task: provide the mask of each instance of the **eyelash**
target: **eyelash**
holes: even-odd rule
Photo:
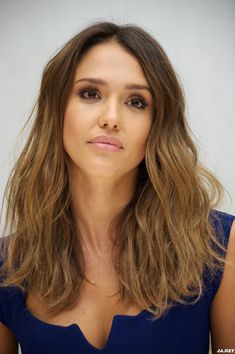
[[[89,88],[81,89],[78,92],[79,97],[86,100],[96,100],[96,98],[92,98],[84,97],[84,93],[89,92],[96,93],[97,95],[97,89],[91,87],[87,87]],[[139,107],[134,106],[134,108],[144,110],[148,105],[146,101],[142,96],[136,95],[133,98],[132,96],[132,100],[137,99],[141,102],[142,105],[143,106]]]

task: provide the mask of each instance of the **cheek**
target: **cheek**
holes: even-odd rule
[[[83,123],[84,121],[82,113],[78,108],[76,104],[72,104],[74,103],[72,101],[68,106],[65,111],[64,117],[63,136],[64,142],[69,142],[69,140],[75,140],[79,141],[78,136],[80,136],[82,131],[83,131]]]
[[[64,147],[67,153],[69,154],[73,151],[77,144],[80,140],[81,128],[79,123],[78,116],[77,112],[73,109],[69,107],[68,107],[65,112],[64,118],[63,129],[63,141]]]
[[[132,155],[131,158],[132,158],[138,162],[139,162],[143,159],[145,155],[146,147],[150,130],[150,126],[144,126],[146,127],[142,127],[142,129],[137,131],[133,131],[132,138],[130,140],[132,148],[131,155]]]
[[[136,132],[134,136],[135,136],[136,145],[138,145],[140,149],[144,149],[145,150],[147,144],[148,138],[150,131],[151,127],[151,123],[148,118],[147,123],[138,128],[138,132]]]
[[[70,146],[69,142],[71,141],[71,136],[73,136],[73,122],[70,116],[69,116],[67,112],[64,117],[63,130],[63,142],[65,150],[68,152],[69,144]]]
[[[71,100],[71,101],[68,105],[64,115],[64,136],[69,138],[81,136],[88,133],[92,125],[92,120],[94,120],[92,114],[86,109],[81,105],[77,104],[76,100]]]

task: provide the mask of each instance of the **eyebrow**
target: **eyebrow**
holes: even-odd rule
[[[134,83],[127,83],[124,87],[124,89],[131,90],[147,90],[152,94],[150,87],[145,85]],[[104,86],[107,86],[107,82],[101,79],[97,78],[83,78],[76,81],[75,81],[74,85],[79,82],[85,81],[89,81],[88,82]]]

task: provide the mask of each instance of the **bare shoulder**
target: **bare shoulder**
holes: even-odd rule
[[[218,349],[223,349],[227,348],[231,349],[235,349],[235,220],[234,220],[231,228],[229,240],[227,250],[226,260],[228,261],[225,265],[222,279],[218,290],[217,291],[212,303],[210,315],[211,327],[211,332],[212,346],[213,354],[217,352]]]
[[[11,330],[0,322],[0,342],[1,354],[18,354],[18,343],[14,335]]]

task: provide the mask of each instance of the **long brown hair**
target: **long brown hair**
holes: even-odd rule
[[[68,176],[68,158],[63,147],[63,121],[66,104],[70,93],[76,68],[81,58],[91,46],[109,41],[115,41],[136,58],[139,62],[152,91],[154,99],[154,110],[151,129],[144,159],[139,166],[139,179],[132,199],[111,223],[110,230],[115,248],[113,255],[113,261],[120,283],[120,298],[124,301],[132,300],[144,308],[148,308],[158,319],[175,303],[185,303],[186,299],[196,296],[196,302],[203,293],[203,271],[207,268],[212,270],[224,264],[224,256],[215,251],[216,247],[225,251],[216,238],[210,220],[211,211],[222,198],[222,186],[214,176],[198,162],[197,151],[185,118],[185,107],[183,94],[177,77],[167,56],[159,44],[149,33],[135,25],[119,25],[108,22],[97,22],[84,29],[71,39],[47,64],[43,73],[40,91],[35,110],[35,118],[27,141],[11,173],[4,194],[7,204],[5,229],[10,229],[2,272],[6,275],[2,286],[15,285],[26,291],[33,290],[45,305],[49,313],[55,314],[74,305],[78,297],[81,283],[86,278],[85,273],[84,259],[71,210],[71,194]]]

